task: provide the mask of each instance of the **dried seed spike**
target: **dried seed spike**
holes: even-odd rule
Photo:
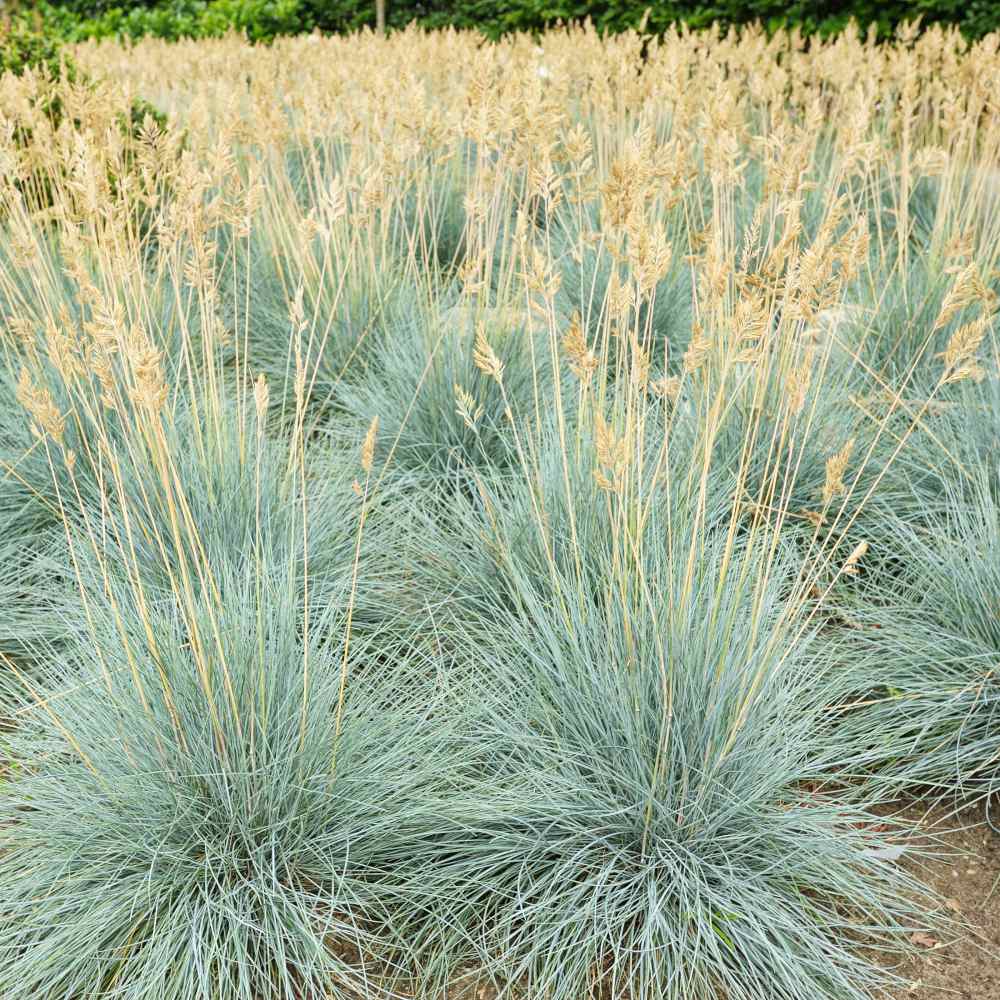
[[[845,490],[843,478],[855,444],[855,439],[851,438],[841,449],[826,461],[826,476],[822,494],[824,506],[828,505],[834,497],[841,495]]]
[[[944,247],[944,260],[962,260],[974,257],[976,244],[976,235],[974,231],[962,231],[955,234]]]
[[[977,360],[976,355],[990,324],[990,316],[983,316],[958,328],[951,337],[944,351],[937,355],[944,361],[943,384],[949,384],[971,378],[978,383],[983,379],[985,372]]]
[[[571,372],[583,381],[588,382],[596,369],[598,361],[593,351],[588,348],[582,327],[579,312],[574,312],[569,327],[562,340],[563,348],[568,359]]]
[[[484,324],[480,323],[477,328],[473,359],[475,365],[478,369],[494,379],[498,383],[502,383],[503,364],[493,350],[486,337]]]
[[[636,336],[633,332],[629,339],[631,351],[631,359],[630,382],[636,389],[643,390],[647,386],[650,360]]]
[[[711,342],[704,334],[703,329],[700,323],[696,323],[694,327],[692,337],[683,358],[683,365],[685,372],[690,373],[695,371],[702,366],[707,359],[711,348]]]
[[[475,400],[471,394],[462,388],[459,384],[455,382],[454,389],[457,404],[456,412],[468,428],[473,431],[477,430],[478,421],[483,417],[484,409],[481,404],[477,406]]]
[[[981,283],[976,264],[972,262],[963,267],[956,267],[945,269],[949,272],[956,274],[955,282],[945,295],[944,299],[933,329],[935,331],[942,329],[956,314],[976,300],[979,287]]]
[[[254,384],[254,402],[258,425],[262,426],[268,406],[269,398],[269,387],[266,379],[263,373],[259,375]]]
[[[790,371],[786,379],[786,389],[789,411],[794,415],[800,413],[804,406],[812,376],[811,358],[807,357],[800,365]]]
[[[624,465],[626,449],[624,439],[617,438],[611,427],[600,412],[596,412],[594,419],[594,439],[596,454],[600,467],[610,473],[616,480]]]
[[[67,382],[78,376],[83,374],[84,368],[77,355],[74,339],[68,332],[69,326],[55,323],[52,319],[47,319],[45,333],[46,350],[50,360],[62,379]]]
[[[600,468],[594,470],[594,476],[599,488],[608,492],[614,492],[616,488],[615,482],[610,479]]]
[[[598,460],[602,466],[609,467],[613,464],[614,436],[602,414],[597,412],[594,419],[595,429],[595,444]]]
[[[160,353],[141,326],[137,326],[132,329],[126,342],[126,352],[134,383],[131,393],[132,401],[138,406],[155,413],[167,400],[167,385],[163,373],[163,361]]]
[[[301,412],[304,406],[306,391],[306,366],[302,355],[301,330],[296,332],[293,343],[295,360],[295,372],[293,386],[296,403],[297,411]]]
[[[58,443],[62,443],[65,422],[64,418],[55,404],[49,391],[45,386],[35,384],[27,368],[21,367],[16,393],[17,400],[27,411],[33,422],[32,431],[39,437],[48,434]]]
[[[304,288],[300,282],[296,288],[289,312],[293,328],[300,333],[304,330],[306,325],[304,305]]]
[[[848,557],[843,566],[841,572],[845,575],[855,576],[858,572],[857,565],[868,551],[869,545],[866,540],[862,540],[855,548]]]
[[[663,377],[650,383],[649,388],[656,396],[669,401],[675,401],[680,393],[681,381],[678,376],[671,376],[669,377]]]
[[[361,465],[362,469],[366,474],[370,474],[373,466],[375,443],[379,421],[377,414],[372,420],[364,440],[361,451]]]
[[[826,522],[826,518],[819,512],[804,509],[798,512],[804,518],[807,520],[817,529],[821,528]]]

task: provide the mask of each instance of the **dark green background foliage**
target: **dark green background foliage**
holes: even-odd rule
[[[59,40],[52,34],[43,32],[26,19],[16,19],[6,26],[0,24],[0,74],[10,72],[19,75],[29,68],[45,71],[49,76],[58,77],[63,65],[61,57]],[[76,74],[71,62],[66,62],[66,71],[71,78]]]
[[[725,25],[759,21],[770,29],[798,26],[806,33],[840,31],[853,19],[864,27],[875,24],[880,37],[888,37],[899,23],[920,18],[923,24],[959,25],[971,39],[1000,28],[1000,4],[993,0],[819,0],[717,0],[713,3],[677,2],[651,4],[645,0],[422,0],[387,0],[389,26],[402,27],[414,21],[428,28],[446,27],[475,28],[492,37],[508,31],[537,31],[554,22],[591,19],[598,29],[614,31],[640,26],[645,16],[647,31],[660,32],[680,21],[696,29],[716,22]],[[169,38],[219,35],[233,26],[255,41],[265,41],[277,35],[316,30],[345,33],[374,24],[374,0],[40,0],[36,7],[57,32],[67,38],[156,35]]]

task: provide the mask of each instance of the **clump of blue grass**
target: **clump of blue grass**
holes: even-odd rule
[[[902,450],[888,478],[896,496],[892,508],[896,516],[914,525],[931,517],[936,520],[953,505],[958,497],[976,498],[983,486],[996,490],[997,479],[983,476],[983,470],[996,466],[995,456],[1000,448],[1000,379],[994,369],[979,382],[965,380],[938,399],[931,401],[913,430],[911,441]]]
[[[891,791],[956,804],[975,802],[1000,791],[1000,623],[997,616],[996,595],[1000,580],[1000,510],[996,458],[976,471],[973,480],[954,485],[949,502],[915,523],[902,516],[884,521],[883,539],[898,552],[906,570],[885,581],[866,604],[851,611],[852,628],[840,640],[856,686],[856,700],[845,708],[844,727],[862,740],[872,780]]]
[[[430,947],[434,905],[426,890],[438,851],[455,849],[447,799],[466,780],[447,683],[428,653],[385,635],[376,650],[359,638],[347,645],[346,606],[333,607],[304,637],[294,583],[278,568],[254,571],[252,565],[217,568],[218,590],[204,589],[192,600],[154,601],[119,577],[92,580],[87,627],[76,644],[23,686],[18,728],[3,737],[3,758],[17,765],[0,787],[0,929],[0,992],[11,1000],[46,997],[152,1000],[268,1000],[390,995],[419,976],[421,954]],[[372,656],[393,670],[365,670]]]
[[[389,227],[394,252],[412,262],[420,271],[445,277],[453,275],[465,260],[468,249],[468,223],[465,206],[468,183],[461,156],[456,164],[442,167],[434,163],[433,155],[428,153],[424,160],[425,182],[408,189],[392,206]],[[464,156],[471,158],[475,154],[467,149]]]
[[[404,502],[393,488],[367,489],[353,483],[360,472],[360,455],[316,449],[308,464],[303,458],[301,415],[296,446],[267,437],[264,412],[256,413],[245,394],[226,399],[222,380],[200,372],[194,393],[185,388],[171,389],[155,414],[131,401],[126,372],[116,372],[106,388],[87,378],[67,379],[43,367],[27,374],[35,392],[47,392],[64,417],[58,439],[35,427],[19,402],[10,398],[11,414],[0,455],[9,473],[0,483],[0,502],[13,533],[0,546],[8,556],[0,586],[11,608],[0,635],[5,690],[19,668],[31,676],[35,662],[51,656],[87,603],[74,573],[83,557],[98,557],[104,572],[131,580],[151,604],[169,603],[206,586],[221,598],[234,564],[249,574],[277,564],[297,569],[289,581],[303,635],[328,608],[350,606],[353,632],[387,635],[416,605],[404,582],[406,568],[381,534],[381,525],[392,525],[390,509]],[[333,641],[314,630],[314,642]],[[74,661],[56,656],[52,661],[68,666]],[[172,381],[185,385],[183,375],[172,373]]]
[[[162,488],[152,457],[153,441],[136,432],[138,410],[131,399],[125,373],[115,370],[108,390],[92,375],[69,379],[45,362],[29,367],[12,358],[11,364],[20,364],[19,384],[10,369],[0,373],[0,404],[8,415],[0,445],[0,509],[13,533],[27,545],[37,540],[43,547],[55,536],[65,538],[67,528],[81,530],[89,519],[100,519],[102,531],[109,531],[117,512],[142,509],[160,524],[159,536],[170,513],[165,503],[154,504],[150,496]],[[242,501],[244,522],[255,493],[249,482],[256,458],[270,474],[271,489],[278,490],[275,448],[253,431],[252,421],[243,419],[232,404],[208,417],[208,404],[183,388],[177,388],[159,425],[174,456],[170,464],[178,479],[192,477],[191,501],[204,507],[195,513],[221,551],[235,542],[245,543],[247,536],[221,535],[235,518],[225,518],[230,505]],[[45,393],[62,418],[58,439],[35,423],[19,394]],[[151,568],[157,564],[147,556],[156,549],[156,536],[146,524],[136,543],[149,549],[141,564]],[[176,371],[171,374],[175,386],[183,386],[183,377]],[[263,502],[265,513],[273,507],[270,495]],[[71,572],[66,552],[66,572]]]
[[[455,156],[443,160],[434,150],[422,150],[411,155],[406,167],[419,181],[392,195],[374,214],[373,226],[383,233],[383,245],[393,253],[408,260],[422,272],[449,275],[463,262],[467,249],[467,220],[465,206],[468,182],[467,171],[478,155],[476,144],[467,140],[461,142]],[[351,163],[352,143],[340,137],[326,136],[309,145],[290,147],[285,156],[286,177],[298,203],[306,212],[320,204],[329,196],[331,186],[349,176],[356,167]],[[347,207],[356,207],[362,193],[360,187],[352,185],[345,193]]]
[[[0,602],[5,610],[0,629],[0,653],[23,664],[48,653],[50,645],[65,638],[67,605],[72,603],[72,580],[66,564],[67,553],[57,497],[51,488],[52,476],[44,440],[31,432],[28,419],[16,396],[14,380],[7,371],[0,371]],[[0,665],[0,677],[8,680],[8,671]],[[57,468],[63,468],[61,455],[55,456]]]
[[[575,315],[580,316],[587,340],[611,379],[628,370],[626,347],[629,339],[612,332],[608,311],[609,295],[617,265],[610,249],[603,241],[596,245],[587,235],[600,231],[599,206],[590,203],[580,206],[568,206],[559,210],[549,226],[549,239],[554,259],[559,261],[561,281],[555,300],[555,308],[566,324]],[[691,338],[693,324],[691,272],[679,251],[671,256],[668,270],[657,282],[651,294],[633,312],[630,331],[649,355],[653,376],[679,373],[684,352]],[[675,213],[667,216],[666,237],[678,247],[684,245],[687,237],[683,230],[683,220]]]
[[[264,565],[295,565],[303,579],[308,572],[315,600],[327,604],[347,599],[358,519],[363,501],[351,487],[358,470],[358,456],[315,449],[306,468],[286,441],[270,439],[264,432],[264,423],[251,414],[242,415],[232,402],[207,419],[199,406],[189,406],[183,401],[156,420],[157,437],[135,433],[126,449],[117,449],[112,439],[96,444],[95,462],[114,470],[102,501],[67,511],[91,540],[99,538],[105,558],[128,565],[147,587],[170,594],[186,564],[201,562],[213,568],[252,559]],[[374,508],[389,498],[380,494]]]
[[[705,468],[705,525],[743,537],[764,530],[792,546],[800,559],[809,564],[814,594],[823,596],[823,616],[854,600],[870,574],[884,571],[893,557],[877,536],[881,511],[908,496],[908,489],[893,472],[901,454],[909,454],[914,428],[913,414],[891,403],[874,405],[865,397],[878,382],[820,326],[815,343],[793,349],[791,359],[810,358],[812,376],[794,410],[789,407],[789,358],[765,368],[735,365],[718,373],[686,375],[673,399],[657,401],[663,433],[669,437],[672,468]],[[862,564],[844,568],[844,562],[861,547]]]
[[[63,536],[65,520],[74,521],[80,508],[98,509],[114,487],[106,464],[109,454],[130,454],[131,418],[135,411],[132,380],[119,361],[121,342],[98,349],[88,329],[95,325],[107,337],[121,336],[122,303],[110,295],[100,306],[78,294],[69,278],[57,237],[38,241],[38,253],[45,259],[47,283],[22,288],[23,275],[15,271],[5,277],[0,294],[0,310],[9,320],[0,343],[0,410],[4,415],[0,437],[0,514],[11,532],[30,547],[37,537],[46,546],[52,536]],[[169,406],[182,399],[190,406],[193,396],[190,386],[202,379],[212,354],[222,354],[216,334],[205,334],[202,304],[192,289],[176,285],[164,276],[165,263],[158,258],[155,273],[151,271],[142,309],[151,334],[143,346],[154,352],[171,386]],[[38,428],[25,398],[41,392],[59,418],[60,432],[56,437]],[[103,383],[95,368],[97,357],[108,363]],[[94,265],[90,273],[99,280],[101,267]]]
[[[408,594],[405,563],[393,554],[395,514],[407,501],[404,482],[364,483],[359,452],[316,446],[304,454],[300,427],[298,444],[266,435],[267,412],[250,412],[236,400],[219,400],[208,406],[209,392],[189,399],[182,396],[158,415],[133,414],[127,444],[105,430],[113,419],[107,415],[95,425],[87,462],[77,461],[55,488],[72,538],[97,553],[108,568],[140,584],[149,599],[173,601],[187,576],[224,594],[227,567],[237,566],[249,573],[274,565],[295,567],[289,585],[300,609],[300,628],[306,629],[310,618],[333,607],[351,605],[353,631],[384,635],[407,613],[415,613],[417,595]],[[100,492],[89,481],[101,470]]]
[[[864,998],[895,979],[876,958],[905,952],[927,897],[895,863],[905,831],[877,832],[872,799],[824,777],[850,768],[856,750],[827,724],[841,689],[805,600],[801,561],[794,550],[761,527],[741,537],[725,528],[706,530],[706,507],[712,502],[699,468],[691,475],[689,460],[630,462],[637,472],[609,491],[594,482],[600,456],[586,447],[527,476],[520,488],[534,493],[517,508],[501,492],[484,504],[478,536],[495,565],[492,597],[454,618],[452,641],[474,643],[497,698],[482,726],[483,739],[498,749],[482,776],[480,802],[469,822],[477,837],[451,877],[466,883],[453,912],[503,996],[540,995],[556,998],[639,996],[674,1000]]]
[[[342,381],[358,377],[372,364],[389,332],[408,321],[420,308],[421,292],[392,257],[380,261],[377,267],[361,255],[343,261],[317,236],[296,251],[309,262],[308,268],[301,259],[285,260],[265,236],[255,231],[245,243],[226,233],[220,243],[220,257],[223,262],[223,317],[233,336],[233,354],[239,355],[240,365],[265,375],[272,387],[270,403],[272,422],[284,427],[295,418],[295,380],[303,369],[310,425],[337,414],[337,389]]]
[[[449,490],[468,483],[477,472],[515,468],[519,462],[515,423],[535,425],[552,401],[554,372],[549,345],[525,312],[502,307],[476,307],[443,299],[438,308],[422,312],[384,338],[381,353],[363,379],[343,384],[337,396],[341,406],[353,416],[355,427],[364,428],[378,417],[379,435],[376,463]],[[484,337],[503,365],[502,384],[481,368],[477,360],[479,338]],[[335,437],[342,431],[336,422],[329,427]]]
[[[956,271],[962,271],[969,262],[945,261],[930,253],[912,254],[904,265],[899,260],[880,257],[873,250],[873,261],[852,287],[841,316],[837,337],[851,354],[857,357],[862,368],[876,379],[875,389],[883,394],[902,393],[905,402],[912,403],[940,393],[941,354],[956,329],[978,317],[979,306],[968,302],[941,322],[942,310],[956,281]],[[1000,290],[1000,282],[981,268],[982,290],[987,296]]]
[[[861,513],[863,502],[877,486],[876,480],[887,462],[896,439],[882,432],[876,419],[853,401],[858,379],[851,366],[821,356],[817,361],[818,374],[805,392],[800,413],[790,414],[786,406],[787,388],[779,372],[760,380],[752,374],[734,381],[712,442],[710,474],[718,489],[730,496],[746,518],[764,518],[803,540],[823,541],[837,536],[837,529]],[[670,416],[671,432],[695,455],[700,447],[702,413],[697,390],[683,393]],[[846,456],[837,483],[829,482],[828,463],[838,455]],[[731,512],[721,507],[725,517]]]
[[[903,525],[916,534],[939,531],[941,523],[958,504],[978,503],[983,488],[998,495],[996,478],[984,473],[995,466],[995,454],[1000,435],[1000,387],[995,360],[986,361],[980,378],[949,382],[943,378],[941,357],[937,357],[934,375],[921,385],[921,375],[911,372],[906,382],[875,394],[854,390],[848,399],[866,415],[865,452],[871,457],[854,482],[849,500],[858,499],[856,511],[844,510],[847,544],[864,539],[870,544],[861,578],[842,578],[839,597],[847,599],[848,605],[893,602],[897,578],[905,591],[909,556],[895,529],[885,532],[885,524]],[[882,383],[876,376],[868,385],[876,387]],[[995,355],[995,346],[985,352]]]

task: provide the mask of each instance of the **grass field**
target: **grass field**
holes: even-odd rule
[[[580,28],[490,44],[464,33],[284,39],[260,48],[236,40],[79,46],[80,81],[10,74],[0,82],[0,988],[4,1000],[316,1000],[337,997],[503,997],[554,1000],[863,1000],[906,985],[898,973],[928,934],[955,931],[957,916],[908,864],[927,848],[907,819],[914,801],[986,821],[1000,782],[1000,39],[904,31],[892,45],[758,33],[599,36]],[[133,113],[139,96],[168,117]]]

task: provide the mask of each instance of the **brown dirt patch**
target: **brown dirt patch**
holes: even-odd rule
[[[964,925],[958,934],[944,937],[939,941],[932,935],[916,942],[926,949],[921,956],[906,963],[899,971],[912,985],[895,994],[898,1000],[1000,1000],[1000,838],[983,823],[984,813],[982,807],[953,816],[942,810],[928,812],[910,807],[902,815],[934,838],[933,849],[945,855],[921,863],[919,873],[922,880],[948,902],[948,907]],[[996,824],[1000,807],[993,806],[993,817]]]

